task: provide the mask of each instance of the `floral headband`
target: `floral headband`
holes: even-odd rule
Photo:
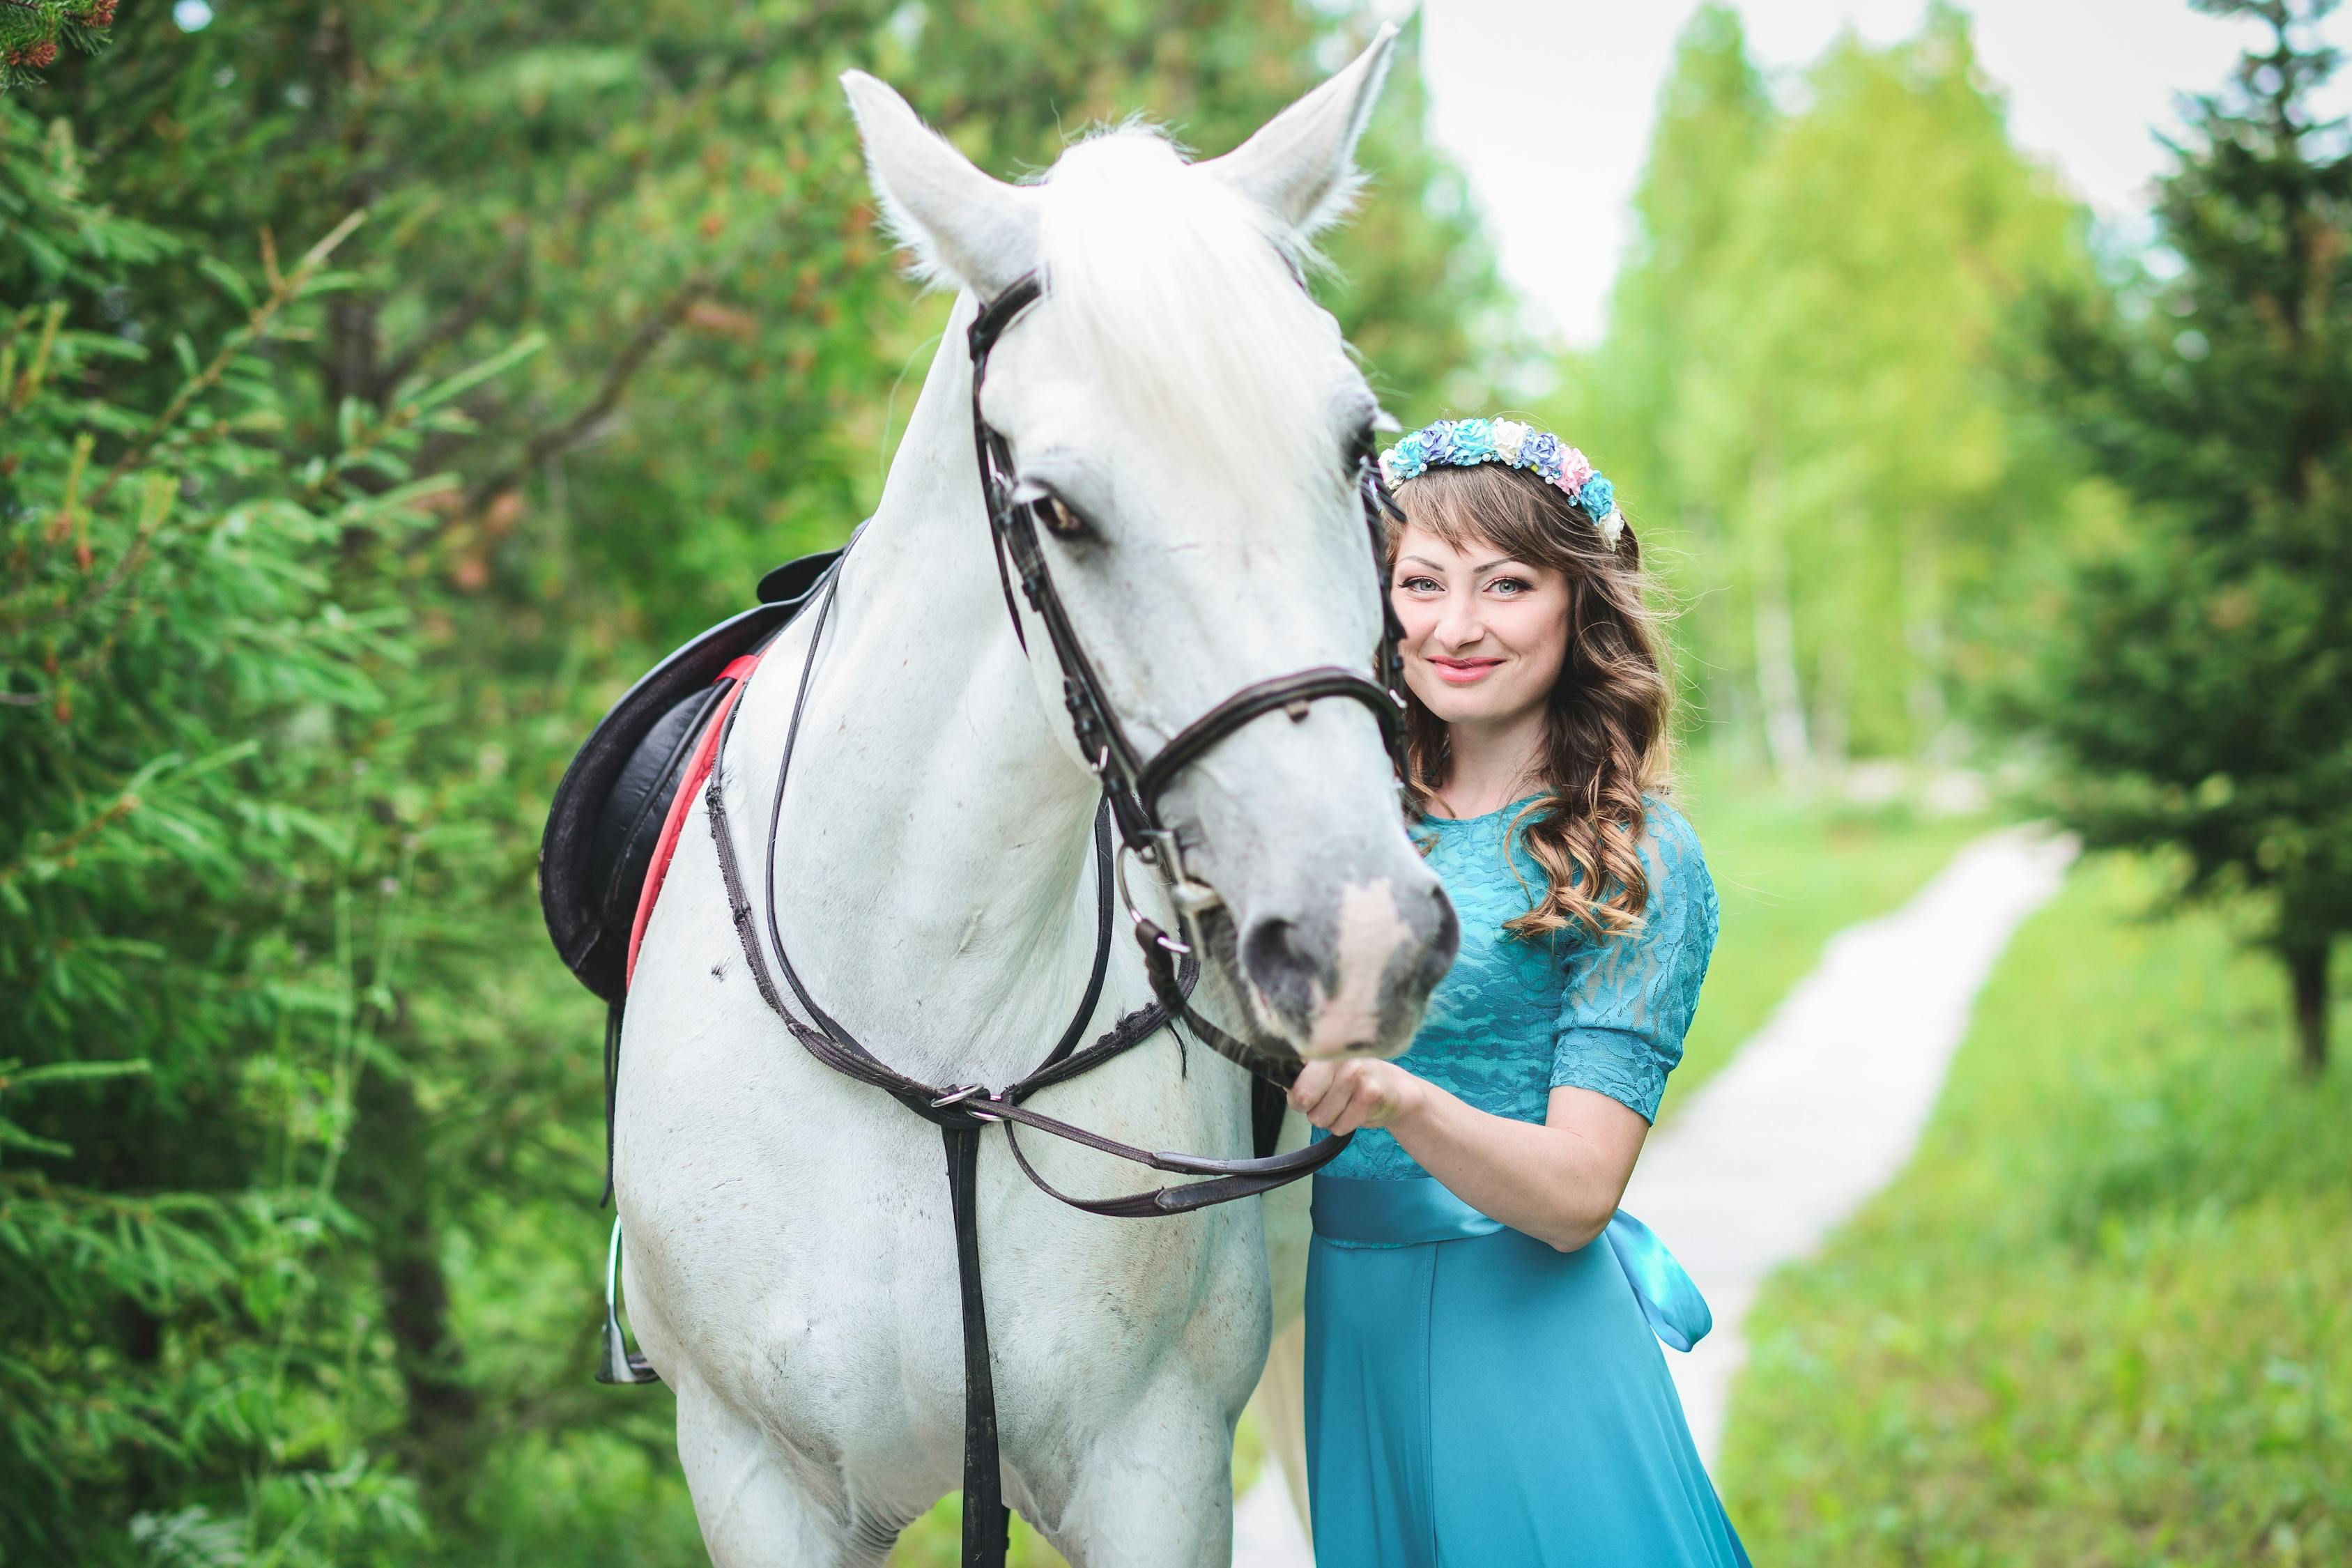
[[[1472,467],[1490,461],[1528,470],[1576,500],[1592,521],[1606,547],[1616,551],[1626,521],[1615,504],[1613,487],[1578,449],[1565,445],[1556,436],[1508,419],[1472,418],[1434,423],[1406,436],[1379,456],[1382,476],[1391,487],[1418,477],[1433,466]]]

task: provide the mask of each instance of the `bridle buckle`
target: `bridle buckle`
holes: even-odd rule
[[[942,1110],[964,1104],[976,1097],[985,1101],[993,1101],[996,1098],[984,1085],[974,1083],[950,1091],[930,1101],[930,1109]],[[1003,1118],[975,1109],[968,1109],[967,1112],[975,1120],[985,1122],[998,1122]]]

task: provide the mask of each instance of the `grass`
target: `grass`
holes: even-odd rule
[[[1817,1260],[1775,1278],[1748,1323],[1753,1359],[1737,1394],[1720,1476],[1756,1560],[1783,1564],[2241,1565],[2352,1563],[2352,1068],[2310,1083],[2293,1072],[2279,971],[2240,947],[2217,916],[2145,919],[2156,884],[2145,866],[2107,860],[2088,866],[2022,931],[1996,972],[1915,1163]]]

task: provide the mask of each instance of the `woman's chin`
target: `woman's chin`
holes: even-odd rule
[[[1515,715],[1529,705],[1523,700],[1514,700],[1515,694],[1485,680],[1459,685],[1437,684],[1436,689],[1417,693],[1433,714],[1446,724],[1488,725]],[[1540,693],[1535,705],[1541,706]]]

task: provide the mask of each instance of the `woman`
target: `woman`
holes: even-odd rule
[[[1670,704],[1634,540],[1604,479],[1555,437],[1507,420],[1433,424],[1381,456],[1406,521],[1391,531],[1391,598],[1402,625],[1416,829],[1462,920],[1461,951],[1410,1050],[1397,1060],[1308,1064],[1290,1100],[1326,1133],[1358,1132],[1353,1145],[1316,1178],[1307,1305],[1307,1426],[1311,1507],[1318,1558],[1352,1568],[1741,1564],[1747,1561],[1695,1450],[1655,1337],[1685,1348],[1708,1327],[1704,1301],[1662,1246],[1616,1208],[1687,1028],[1717,932],[1716,896],[1689,824],[1660,797]]]

